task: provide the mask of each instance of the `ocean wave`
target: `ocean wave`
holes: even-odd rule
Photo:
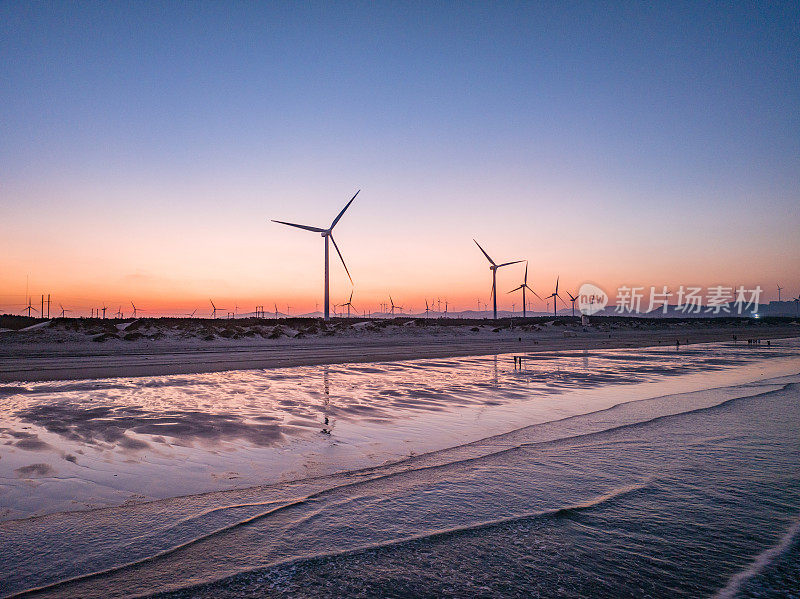
[[[800,520],[798,518],[780,539],[777,544],[762,552],[744,569],[735,574],[721,590],[714,595],[714,599],[734,599],[739,596],[743,588],[751,581],[760,575],[787,553],[791,551],[800,541]]]
[[[476,532],[520,522],[541,519],[558,519],[606,505],[622,498],[647,489],[653,479],[643,481],[618,487],[584,501],[550,509],[519,514],[513,516],[482,521],[468,525],[435,530],[424,533],[378,543],[373,543],[341,551],[323,552],[292,559],[280,560],[262,565],[257,569],[239,571],[234,576],[246,575],[251,572],[292,564],[299,564],[316,560],[356,554],[386,547],[397,547],[405,544]],[[330,492],[341,488],[327,490],[274,508],[213,531],[147,557],[125,563],[121,565],[29,589],[5,597],[9,599],[29,596],[65,588],[73,584],[101,578],[150,563],[202,542],[240,527],[245,526],[293,507],[311,503]],[[217,580],[206,581],[202,584],[226,579],[222,578]],[[173,591],[183,590],[182,586],[173,589]],[[242,506],[225,506],[229,508]]]

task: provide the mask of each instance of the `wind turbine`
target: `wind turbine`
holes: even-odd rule
[[[493,299],[493,318],[497,320],[497,308],[496,285],[496,275],[499,268],[521,262],[522,260],[513,261],[500,264],[496,264],[488,254],[474,238],[473,240],[490,263],[490,267],[489,268],[492,272],[493,279],[491,295]]]
[[[225,308],[217,308],[214,303],[211,299],[209,300],[212,306],[212,309],[211,318],[215,320],[217,311],[223,311],[227,309]]]
[[[559,277],[557,277],[557,280],[554,293],[547,297],[546,299],[553,298],[554,304],[554,316],[558,317],[557,316],[557,299],[562,299],[562,303],[564,300],[558,294]]]
[[[189,318],[193,318],[196,312],[197,312],[197,308],[190,313],[187,313],[187,317]]]
[[[102,318],[105,319],[106,319],[106,314],[107,306],[104,304],[102,308],[102,312],[103,314]]]
[[[777,283],[778,298],[778,302],[782,301],[781,300],[781,292],[783,288],[778,284]]]
[[[391,315],[394,316],[395,310],[396,309],[398,309],[402,311],[402,307],[400,306],[396,306],[393,302],[391,295],[389,295],[390,302],[391,308]]]
[[[526,316],[526,289],[529,290],[541,300],[544,301],[534,290],[527,285],[528,264],[526,260],[525,273],[523,283],[518,287],[508,292],[509,294],[519,290],[522,290],[523,318],[527,317]]]
[[[63,318],[65,317],[65,313],[71,311],[67,309],[65,309],[59,302],[59,306],[61,309],[61,318]]]
[[[568,295],[572,304],[572,315],[574,318],[575,314],[575,303],[578,299],[578,297],[576,296],[572,296],[571,292],[567,292]]]
[[[31,311],[33,311],[40,312],[36,308],[32,306],[30,297],[28,297],[28,305],[20,311],[23,312],[27,311],[28,313],[28,317],[32,316],[31,315]]]
[[[118,310],[115,315],[118,318],[124,318],[124,315],[121,310],[121,304],[118,308]]]
[[[281,224],[319,233],[325,239],[324,266],[324,320],[330,320],[329,283],[329,239],[333,244],[339,257],[352,284],[352,278],[340,251],[333,237],[332,232],[334,228],[356,197],[360,191],[359,189],[356,193],[336,217],[333,221],[328,229],[298,224],[276,220],[271,221]]]
[[[425,312],[426,318],[428,318],[429,312],[429,306],[427,298],[425,301]]]
[[[350,310],[352,306],[353,291],[351,289],[351,293],[348,302],[339,305],[340,307],[344,307],[346,306],[348,308],[347,313],[347,318],[350,318]]]
[[[133,302],[132,300],[131,302],[130,302],[133,308],[133,318],[136,318],[137,314],[138,313],[136,312],[141,310],[137,308]],[[143,311],[142,309],[141,311]]]

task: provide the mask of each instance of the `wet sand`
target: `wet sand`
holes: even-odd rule
[[[0,520],[60,511],[92,508],[311,478],[386,464],[507,433],[522,426],[555,422],[584,413],[602,411],[623,403],[670,394],[696,393],[692,401],[704,402],[704,390],[736,386],[799,372],[800,340],[795,338],[757,346],[726,342],[681,348],[661,347],[529,354],[520,370],[509,355],[497,355],[231,371],[212,373],[67,381],[23,382],[0,386]],[[721,397],[715,391],[710,398],[714,403]]]
[[[299,366],[472,356],[491,354],[668,346],[702,343],[732,341],[734,334],[743,345],[748,338],[773,339],[800,336],[800,326],[794,324],[704,325],[682,325],[669,328],[638,328],[634,326],[600,330],[594,327],[545,327],[538,331],[523,330],[494,332],[489,328],[476,333],[466,326],[456,331],[452,326],[445,336],[435,330],[397,331],[396,335],[386,333],[356,337],[323,337],[267,339],[202,343],[146,342],[99,344],[90,340],[62,343],[0,343],[0,382],[62,380],[200,373]]]

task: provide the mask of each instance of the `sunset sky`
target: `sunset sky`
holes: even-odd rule
[[[477,3],[1,3],[0,8],[0,312],[19,313],[29,295],[48,294],[78,315],[104,303],[115,309],[132,299],[151,313],[207,312],[209,298],[246,313],[259,304],[299,313],[322,307],[323,241],[319,235],[274,224],[270,218],[326,227],[357,189],[363,190],[336,228],[336,238],[355,282],[354,305],[372,310],[391,293],[398,304],[420,311],[426,298],[447,297],[451,307],[468,310],[489,299],[491,275],[473,237],[498,261],[529,259],[529,283],[543,296],[560,274],[562,289],[575,290],[584,281],[594,282],[613,295],[618,285],[761,285],[772,300],[780,282],[785,300],[800,293],[800,15],[797,3],[553,3],[548,5]],[[524,267],[516,264],[497,275],[502,308],[509,308]],[[345,302],[352,287],[332,253],[332,301]]]

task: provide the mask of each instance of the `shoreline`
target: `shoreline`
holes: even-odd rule
[[[477,336],[464,335],[441,337],[433,335],[409,337],[387,335],[382,337],[289,339],[270,342],[217,344],[205,347],[189,346],[172,343],[106,347],[86,342],[62,346],[36,343],[0,346],[0,382],[5,383],[194,374],[238,370],[265,369],[332,364],[383,362],[515,353],[530,353],[674,346],[678,338],[680,346],[729,341],[736,335],[740,344],[746,345],[748,337],[766,340],[800,336],[800,326],[787,325],[768,325],[702,327],[686,325],[679,328],[642,330],[623,328],[610,331],[554,330],[533,334],[527,331],[493,333]]]

